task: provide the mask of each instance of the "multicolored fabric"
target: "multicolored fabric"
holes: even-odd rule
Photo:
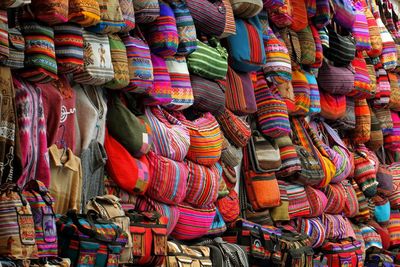
[[[353,28],[356,18],[356,9],[355,9],[351,0],[333,0],[332,2],[333,6],[332,7],[334,11],[334,15],[333,17],[335,22],[342,27],[351,31]]]
[[[377,118],[372,108],[370,106],[371,120],[371,127],[370,140],[366,143],[367,147],[374,151],[380,148],[381,148],[384,143],[383,134],[380,121]]]
[[[386,149],[394,151],[398,151],[400,147],[400,117],[398,113],[399,112],[391,111],[391,120],[393,123],[393,127],[389,134],[385,135],[384,140],[384,145]]]
[[[321,191],[310,186],[305,186],[305,188],[309,204],[310,204],[310,213],[308,217],[316,217],[321,216],[327,206],[328,200],[325,194]]]
[[[57,79],[57,67],[54,42],[54,32],[52,28],[47,26],[41,25],[40,23],[32,21],[33,22],[24,22],[21,26],[21,31],[25,39],[25,55],[24,70],[19,74],[26,80],[39,83],[46,83]]]
[[[342,95],[336,95],[325,92],[321,90],[320,93],[320,98],[321,110],[320,115],[325,118],[333,121],[341,119],[346,115],[346,109],[347,105],[346,101],[346,96]]]
[[[206,112],[210,112],[215,115],[219,114],[224,110],[225,106],[225,95],[227,91],[224,85],[220,82],[216,82],[194,75],[190,75],[191,83],[193,91],[194,100],[193,107],[194,108],[200,111]]]
[[[321,189],[325,194],[328,200],[326,207],[324,211],[325,213],[334,214],[341,214],[345,206],[346,198],[346,193],[344,188],[342,184],[338,183],[339,184],[330,184],[326,187]]]
[[[181,110],[185,109],[189,107],[193,104],[194,100],[193,92],[190,81],[190,77],[188,67],[186,60],[184,56],[165,57],[165,59],[169,74],[170,74],[171,84],[172,88],[171,93],[172,100],[170,104],[165,105],[166,108],[176,110]]]
[[[169,159],[151,152],[147,156],[149,161],[150,181],[146,194],[153,199],[160,201],[166,204],[176,205],[182,202],[185,198],[187,190],[187,181],[189,172],[188,167],[184,162],[180,162]]]
[[[309,114],[311,115],[320,113],[321,110],[320,97],[317,80],[314,74],[310,72],[305,72],[305,75],[307,79],[310,89],[310,103]]]
[[[330,5],[329,0],[316,0],[316,11],[315,16],[311,19],[313,23],[317,29],[321,29],[330,23],[331,14],[330,9]]]
[[[213,222],[216,213],[216,209],[215,207],[199,209],[198,208],[194,208],[187,204],[182,204],[177,206],[180,213],[178,222],[176,226],[171,234],[174,238],[181,240],[190,240],[202,237],[207,233],[211,226]]]
[[[325,57],[335,63],[335,65],[342,66],[348,66],[353,60],[355,56],[356,48],[354,43],[353,38],[349,32],[342,34],[337,33],[332,25],[328,25],[327,28],[329,35],[329,47],[323,46],[323,52]],[[345,0],[348,1],[350,0]]]
[[[390,234],[390,245],[393,247],[400,245],[400,233],[399,229],[400,223],[400,212],[396,210],[392,210],[390,217],[390,220],[388,225],[387,228]]]
[[[356,99],[372,98],[372,90],[370,77],[365,60],[361,53],[357,53],[357,55],[351,63],[353,67],[355,72],[354,77],[354,87],[353,91],[348,94],[348,96],[352,96]]]
[[[220,115],[215,116],[223,132],[225,137],[238,147],[244,147],[248,142],[251,136],[251,131],[249,126],[247,123],[227,109]]]
[[[367,68],[369,75],[371,83],[371,97],[374,98],[377,90],[377,79],[376,74],[375,67],[372,63],[372,60],[365,54],[367,53],[363,53],[364,59],[365,59],[367,64]]]
[[[362,234],[363,239],[365,243],[365,248],[366,250],[373,247],[382,249],[382,241],[380,236],[373,227],[366,225],[361,225],[360,229]]]
[[[153,89],[153,80],[154,82],[153,67],[151,57],[150,50],[148,46],[143,39],[138,36],[123,35],[121,38],[124,43],[127,52],[130,82],[128,86],[124,90],[133,92],[138,93],[147,93]]]
[[[352,185],[349,180],[343,180],[341,183],[346,193],[345,204],[343,211],[346,216],[350,218],[358,215],[359,211],[359,203],[357,197],[357,195]]]
[[[291,16],[291,1],[285,0],[283,0],[281,5],[268,9],[267,9],[270,20],[278,27],[283,28],[287,27],[291,25],[293,20]]]
[[[187,55],[191,53],[197,49],[197,45],[196,30],[193,19],[187,6],[186,2],[181,0],[170,1],[170,5],[173,11],[176,21],[176,25],[179,37],[179,45],[177,51],[177,55]]]
[[[226,223],[233,222],[238,218],[240,213],[239,198],[237,193],[235,190],[231,189],[228,195],[224,197],[217,200],[216,205]]]
[[[148,107],[145,109],[145,113],[149,122],[149,124],[152,129],[154,141],[153,145],[154,151],[156,154],[178,161],[183,161],[185,158],[188,152],[190,144],[190,135],[188,129],[180,121],[165,110],[158,106],[154,107]]]
[[[301,50],[301,59],[300,63],[302,64],[311,65],[315,63],[316,53],[316,47],[312,31],[311,30],[310,26],[308,26],[304,29],[296,32],[299,39]]]
[[[389,72],[388,74],[388,78],[390,83],[391,90],[390,88],[390,98],[388,107],[392,110],[399,111],[400,111],[400,93],[399,78],[400,78],[399,74]]]
[[[286,182],[282,180],[278,180],[278,184],[281,198],[281,204],[277,207],[272,208],[271,211],[271,218],[275,221],[289,221],[290,219],[288,209],[289,203],[288,196],[286,188],[287,187],[287,183]]]
[[[310,95],[310,86],[304,72],[300,70],[293,70],[292,73],[292,85],[295,97],[295,102],[296,108],[294,112],[290,114],[293,115],[305,115],[310,112],[309,111],[310,106],[311,102]]]
[[[377,191],[378,182],[376,180],[376,173],[374,165],[369,158],[365,146],[361,145],[356,150],[355,155],[354,153],[355,167],[354,180],[356,181],[360,188],[367,197],[371,197],[375,195]]]
[[[119,32],[125,26],[125,22],[120,5],[119,0],[98,0],[100,11],[100,22],[93,26],[87,29],[93,32],[106,34],[115,33]]]
[[[208,232],[207,231],[207,235],[214,236],[219,236],[223,234],[227,229],[227,226],[221,214],[218,209],[217,207],[216,210],[216,214],[214,218],[213,222]]]
[[[95,25],[100,22],[100,11],[99,2],[95,0],[69,0],[68,21],[71,22],[80,24],[83,27],[87,27]]]
[[[397,57],[398,57],[395,43],[391,35],[382,21],[381,18],[376,18],[376,21],[379,28],[382,41],[382,53],[380,57],[382,64],[384,69],[390,71],[395,69],[397,65]]]
[[[124,88],[129,85],[130,81],[127,53],[126,48],[124,44],[119,36],[115,34],[108,35],[110,46],[110,50],[113,67],[114,73],[114,78],[103,86],[109,89],[120,89]]]
[[[218,195],[219,179],[222,174],[222,167],[218,163],[209,167],[197,164],[189,160],[187,162],[187,167],[189,171],[186,188],[187,188],[185,202],[190,204],[194,207],[203,208],[208,207],[217,200]]]
[[[292,62],[298,64],[300,63],[301,59],[301,48],[297,33],[292,30],[288,28],[284,28],[279,30],[280,31],[276,33],[276,36],[282,40],[285,44],[287,48]],[[292,68],[294,67],[292,63]]]
[[[160,16],[156,18],[156,20],[148,24],[147,25],[145,33],[146,33],[146,39],[152,52],[161,56],[171,56],[175,55],[178,49],[179,42],[179,38],[176,21],[173,10],[171,8],[166,2],[159,2],[160,12]]]
[[[234,19],[234,16],[230,0],[222,0],[223,3],[225,8],[225,16],[226,20],[225,27],[224,31],[220,37],[221,38],[225,38],[231,35],[235,35],[236,33],[236,27]]]
[[[368,56],[372,58],[374,57],[378,57],[381,55],[383,47],[382,40],[380,32],[380,27],[378,27],[377,21],[372,13],[370,8],[364,8],[365,15],[367,19],[368,27],[371,43],[371,50],[367,51]]]
[[[323,60],[321,68],[318,71],[317,81],[320,89],[332,94],[345,95],[352,93],[354,94],[359,92],[354,92],[355,78],[355,72],[354,68],[350,66],[346,67],[339,67],[335,66],[328,61],[327,60]],[[337,77],[341,77],[341,79],[337,79]]]
[[[297,152],[290,137],[288,136],[281,136],[283,137],[276,138],[275,141],[277,145],[279,148],[281,160],[282,163],[280,168],[276,173],[277,177],[280,178],[287,177],[301,171],[301,163],[297,154]]]
[[[160,15],[160,11],[159,2],[158,0],[134,0],[133,3],[134,8],[135,12],[135,18],[137,23],[148,23],[152,22],[157,19]]]
[[[221,156],[222,146],[223,140],[221,130],[217,121],[213,115],[208,112],[203,114],[199,117],[192,121],[185,118],[183,114],[177,112],[173,114],[186,128],[188,130],[190,137],[190,146],[186,158],[196,163],[207,166],[211,166],[218,162]]]
[[[389,104],[390,100],[391,91],[391,87],[386,70],[382,68],[382,65],[375,66],[376,70],[377,84],[376,93],[374,98],[373,105],[374,107],[379,108],[385,107]]]
[[[348,222],[347,218],[342,215],[323,214],[322,217],[322,222],[325,227],[326,235],[326,239],[331,239],[338,240],[348,238],[348,229],[352,228],[349,221]]]
[[[273,138],[288,135],[291,131],[288,113],[286,105],[279,95],[273,94],[267,85],[266,81],[262,72],[257,72],[257,85],[254,90],[256,99],[257,106],[257,110],[256,114],[257,118],[258,128],[262,133]]]
[[[25,41],[23,36],[20,31],[16,28],[9,28],[8,31],[8,38],[9,52],[8,57],[6,60],[2,61],[2,64],[13,69],[20,69],[24,67],[24,60],[25,56],[24,52],[25,48]]]
[[[35,14],[35,18],[51,26],[56,24],[65,23],[68,21],[68,10],[69,4],[68,0],[48,0],[44,1],[32,1],[32,10]]]
[[[375,114],[381,125],[381,128],[384,136],[388,134],[392,133],[393,129],[393,122],[391,112],[389,108],[385,108],[377,109],[374,108],[373,110],[375,113]]]
[[[111,55],[110,46],[109,40],[107,35],[101,35],[89,32],[85,30],[83,33],[84,45],[84,70],[81,72],[74,73],[74,81],[78,83],[84,84],[97,85],[102,85],[110,81],[114,78],[114,72]]]
[[[242,18],[251,18],[257,15],[262,9],[263,5],[263,1],[259,0],[231,0],[232,9],[235,16],[235,17]]]
[[[385,225],[389,222],[390,216],[391,211],[390,204],[389,200],[386,198],[382,198],[381,196],[377,195],[372,198],[372,200],[375,205],[374,213],[374,217],[377,222],[383,225]]]
[[[305,219],[299,219],[298,228],[297,228],[299,232],[304,233],[311,238],[311,243],[313,248],[317,248],[321,246],[324,242],[326,237],[325,236],[325,228],[320,218],[309,218]]]
[[[124,22],[125,25],[121,28],[121,32],[128,32],[134,29],[136,25],[135,16],[135,12],[133,4],[133,2],[137,2],[136,1],[130,0],[119,0],[120,9],[121,9]]]
[[[355,221],[360,222],[366,222],[370,220],[371,218],[371,214],[368,205],[368,200],[365,196],[361,189],[359,187],[355,180],[352,180],[351,183],[355,192],[358,200],[359,206],[359,212],[354,219]]]
[[[244,72],[256,71],[260,69],[266,62],[266,57],[265,50],[263,46],[262,26],[259,18],[260,17],[256,16],[247,20],[243,20],[238,18],[235,19],[236,29],[236,35],[229,36],[227,39],[229,53],[231,57],[231,65],[233,69]]]
[[[82,27],[78,24],[70,23],[65,23],[60,25],[54,25],[54,37],[55,49],[58,71],[58,73],[62,74],[75,73],[82,72],[84,68],[84,48],[83,31]]]
[[[3,61],[8,59],[10,52],[9,45],[8,26],[8,22],[7,11],[5,10],[0,10],[0,61]]]
[[[367,99],[362,99],[364,100],[355,100],[355,107],[356,125],[354,130],[352,136],[353,139],[356,144],[364,144],[370,140],[371,128],[371,118],[370,109],[366,100]]]
[[[290,219],[305,217],[309,215],[310,213],[310,206],[304,186],[295,184],[288,183],[286,187],[287,194],[289,203],[289,213]]]
[[[356,122],[355,119],[355,115],[354,108],[355,110],[354,103],[354,99],[351,97],[345,97],[346,101],[345,105],[346,107],[345,113],[340,119],[333,121],[331,121],[331,125],[335,128],[337,128],[345,130],[354,130]]]
[[[357,52],[358,51],[362,51],[363,50],[368,51],[372,49],[371,45],[370,34],[369,32],[367,18],[364,11],[364,8],[360,2],[356,2],[355,4],[356,14],[355,13],[356,18],[353,26],[352,33],[355,39]]]
[[[310,24],[309,26],[311,30],[313,36],[315,47],[315,56],[314,63],[309,66],[313,69],[318,69],[322,66],[323,58],[323,49],[321,39],[317,29],[313,24]]]

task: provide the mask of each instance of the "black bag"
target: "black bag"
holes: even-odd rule
[[[309,237],[305,234],[287,230],[285,229],[281,229],[282,233],[279,240],[281,251],[282,262],[280,266],[283,267],[299,266],[308,267],[313,267],[313,258],[314,252],[311,246],[311,241]]]
[[[323,46],[323,53],[326,58],[331,61],[337,66],[348,66],[352,61],[355,57],[356,49],[354,38],[348,32],[343,35],[339,34],[339,30],[331,25],[327,27],[329,38],[329,47]]]

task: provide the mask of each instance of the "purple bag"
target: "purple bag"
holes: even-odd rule
[[[351,0],[333,0],[333,6],[335,11],[334,15],[334,19],[336,23],[337,23],[342,27],[352,32],[354,23],[355,23],[356,19],[356,10]]]
[[[251,79],[250,73],[238,72],[236,72],[240,78],[242,83],[243,88],[245,97],[247,110],[241,114],[238,114],[238,112],[235,112],[236,115],[246,115],[255,113],[257,110],[257,106],[254,92],[254,88],[253,83]]]
[[[345,95],[351,92],[354,88],[354,82],[355,72],[351,66],[343,67],[337,67],[328,63],[324,59],[322,66],[319,70],[317,79],[318,83],[320,89],[329,93],[334,94]],[[341,79],[337,79],[338,76]]]

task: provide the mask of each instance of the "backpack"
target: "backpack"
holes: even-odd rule
[[[281,267],[301,266],[306,267],[313,267],[313,258],[314,252],[311,246],[311,240],[309,236],[305,234],[299,233],[285,229],[281,229],[282,233],[279,237],[279,240],[281,251],[283,261],[281,263]]]

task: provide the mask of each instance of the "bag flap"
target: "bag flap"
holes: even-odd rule
[[[25,41],[23,36],[20,31],[15,28],[11,28],[10,27],[8,36],[9,40],[9,43],[10,47],[22,52],[25,50]]]
[[[132,235],[137,234],[141,234],[141,235],[145,234],[145,233],[147,229],[148,228],[136,226],[130,226],[130,232]]]
[[[155,228],[151,228],[152,233],[156,235],[163,235],[167,236],[167,231],[166,227],[153,227]]]

